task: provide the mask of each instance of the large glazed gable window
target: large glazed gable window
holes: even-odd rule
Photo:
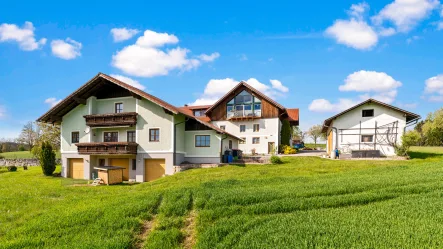
[[[228,102],[226,107],[227,113],[227,118],[238,117],[261,117],[261,103],[260,99],[259,99],[248,92],[244,90]]]
[[[195,147],[210,147],[210,136],[208,135],[196,135],[195,138]]]
[[[365,110],[362,110],[362,117],[373,117],[374,115],[374,109],[369,109]]]
[[[115,103],[115,113],[122,113],[123,111],[123,103]]]
[[[104,142],[118,142],[118,132],[104,132]]]
[[[79,132],[72,132],[71,135],[71,143],[79,143]]]
[[[159,142],[160,138],[160,130],[157,128],[153,129],[149,129],[150,138],[149,139],[150,142]]]

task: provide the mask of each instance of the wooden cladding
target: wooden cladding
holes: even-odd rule
[[[138,144],[133,142],[105,142],[101,143],[80,143],[76,144],[78,151],[79,154],[88,155],[94,155],[101,154],[99,155],[118,154],[137,154],[137,150]]]
[[[100,127],[123,126],[132,126],[136,125],[137,121],[137,113],[135,112],[124,112],[122,113],[99,114],[95,115],[85,115],[84,117],[86,120],[86,125],[92,127]]]
[[[216,106],[207,114],[213,122],[214,121],[227,120],[227,103],[233,99],[236,96],[243,91],[247,91],[255,97],[261,100],[261,116],[259,117],[253,115],[250,117],[231,117],[230,119],[234,120],[238,119],[241,120],[245,119],[266,118],[278,118],[282,111],[276,106],[252,92],[248,87],[242,86],[232,92],[230,96]]]

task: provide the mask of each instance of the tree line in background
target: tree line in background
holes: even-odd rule
[[[27,151],[25,150],[32,151],[34,147],[41,147],[42,143],[45,142],[49,143],[53,148],[54,150],[58,150],[60,147],[60,126],[45,123],[31,122],[27,122],[23,127],[21,132],[17,138],[13,138],[9,139],[4,138],[0,139],[0,152]]]

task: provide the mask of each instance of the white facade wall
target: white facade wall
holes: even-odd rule
[[[332,122],[331,126],[337,128],[337,132],[329,127],[328,132],[333,132],[333,143],[332,147],[333,151],[337,147],[343,154],[351,153],[352,150],[380,150],[381,154],[387,156],[391,156],[395,155],[394,147],[387,145],[380,145],[380,143],[385,143],[395,142],[400,143],[406,124],[406,118],[404,114],[390,108],[380,105],[372,103],[368,103],[368,104],[358,107],[338,117]],[[378,127],[390,124],[389,127],[393,128],[389,131],[391,135],[387,136],[387,129],[378,128],[377,136],[373,136],[377,143],[374,148],[374,142],[369,142],[367,143],[361,142],[360,129],[360,121],[361,123],[361,135],[375,135],[376,123]],[[374,109],[374,117],[362,117],[362,109]],[[398,127],[394,129],[394,122],[398,122]],[[352,129],[350,130],[340,130],[342,129]]]
[[[242,150],[244,154],[251,154],[252,149],[256,149],[256,153],[263,154],[268,154],[268,143],[273,142],[275,146],[278,146],[280,138],[281,121],[277,118],[270,118],[266,119],[257,119],[250,121],[214,121],[211,123],[219,127],[224,125],[227,132],[241,138],[245,138],[247,143],[243,144],[239,143],[238,145],[238,149]],[[259,124],[260,128],[258,132],[253,132],[253,124]],[[260,144],[252,144],[254,137],[260,137]],[[245,125],[246,127],[245,132],[240,132],[240,125]]]

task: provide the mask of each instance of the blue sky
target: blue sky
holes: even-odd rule
[[[0,137],[16,137],[24,123],[37,118],[59,100],[65,97],[99,72],[116,75],[177,106],[189,103],[209,103],[226,92],[239,80],[245,80],[274,98],[288,108],[300,108],[302,130],[321,122],[326,118],[368,97],[373,97],[425,116],[440,107],[443,100],[443,71],[441,58],[443,53],[443,14],[441,2],[434,0],[397,0],[393,1],[331,1],[243,2],[233,1],[193,3],[179,1],[115,3],[109,1],[104,4],[80,1],[45,4],[33,1],[9,2],[3,4],[0,14]]]

